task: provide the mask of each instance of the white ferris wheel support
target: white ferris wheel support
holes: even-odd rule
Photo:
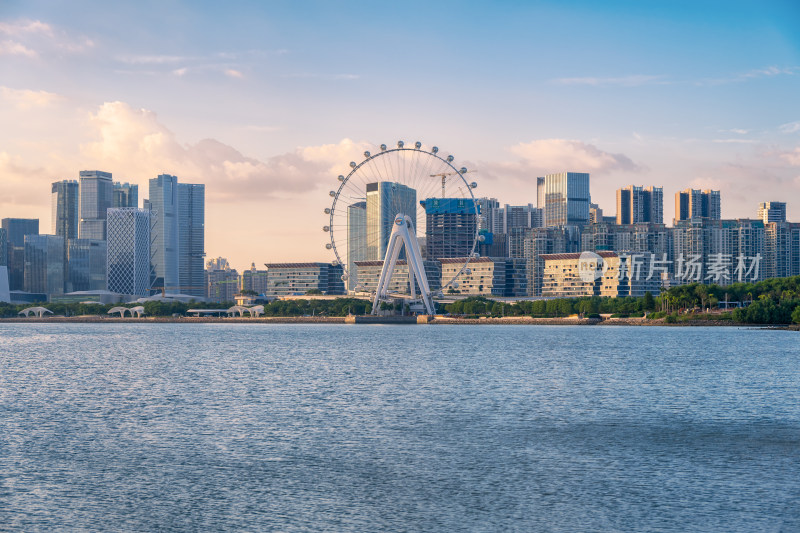
[[[377,314],[380,301],[388,298],[388,290],[394,270],[402,248],[405,246],[411,299],[415,299],[415,276],[419,283],[420,295],[428,314],[433,315],[435,310],[425,270],[420,247],[416,235],[411,218],[403,214],[398,214],[395,218],[391,234],[388,243],[385,258],[379,279],[372,309],[372,314]]]
[[[380,302],[400,296],[389,289],[403,247],[408,267],[409,295],[412,301],[422,301],[427,313],[434,314],[433,295],[430,289],[416,232],[421,229],[415,222],[415,212],[409,212],[401,205],[388,206],[388,213],[396,213],[382,259],[375,257],[365,258],[365,246],[381,247],[376,237],[352,236],[361,239],[351,250],[351,234],[350,207],[364,209],[367,198],[366,189],[370,184],[388,182],[406,186],[415,191],[416,200],[436,199],[439,184],[429,178],[441,178],[441,197],[470,201],[471,215],[476,222],[471,244],[462,256],[464,261],[460,268],[441,281],[442,288],[459,286],[457,278],[463,274],[470,274],[469,261],[478,256],[475,251],[478,242],[484,241],[478,230],[478,208],[472,191],[478,183],[466,181],[464,174],[472,172],[463,167],[459,169],[453,164],[454,155],[442,156],[436,146],[426,149],[417,141],[412,147],[399,140],[395,149],[381,143],[378,153],[365,152],[362,163],[350,162],[350,173],[338,176],[339,188],[329,192],[333,204],[324,210],[330,221],[322,230],[330,233],[330,242],[324,246],[337,256],[331,264],[343,266],[342,282],[353,278],[357,273],[353,262],[381,260],[382,264],[377,287],[371,298],[373,302],[372,313],[378,313]],[[426,232],[428,224],[425,220],[424,202],[419,201],[416,208],[416,221],[422,220]],[[364,285],[356,284],[353,290],[358,293],[364,290]],[[416,297],[415,279],[420,291],[420,298]],[[456,246],[448,241],[443,246]],[[361,259],[352,259],[353,255]]]

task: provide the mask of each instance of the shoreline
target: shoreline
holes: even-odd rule
[[[418,321],[417,317],[375,317],[367,316],[345,317],[160,317],[126,318],[93,316],[68,317],[56,316],[52,317],[28,317],[0,318],[0,324],[6,323],[111,324],[145,324],[166,323],[189,324],[362,324],[389,325],[393,324],[414,325],[497,325],[594,326],[682,327],[741,327],[800,331],[800,324],[752,324],[713,320],[693,320],[684,322],[668,323],[664,319],[626,318],[613,318],[605,319],[506,317],[460,318],[440,317]]]

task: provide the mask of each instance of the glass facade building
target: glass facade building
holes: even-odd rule
[[[79,176],[80,203],[79,204],[80,216],[78,232],[78,237],[83,239],[106,240],[106,228],[107,210],[113,206],[113,190],[112,173],[94,170],[92,171],[80,171]]]
[[[206,296],[206,286],[204,268],[205,255],[204,242],[204,227],[205,185],[199,184],[178,184],[178,276],[180,293],[202,297]]]
[[[367,203],[362,201],[348,206],[347,211],[347,229],[348,233],[347,244],[347,268],[349,275],[346,285],[348,290],[354,290],[358,285],[358,272],[355,263],[358,261],[363,261],[367,259]]]
[[[366,245],[368,260],[383,260],[385,255],[394,220],[397,214],[403,214],[411,217],[415,232],[417,227],[416,212],[416,190],[401,184],[393,182],[375,182],[366,184],[366,216],[367,220]],[[404,258],[404,253],[399,257]]]
[[[163,289],[168,293],[180,293],[178,246],[179,233],[178,228],[178,181],[176,176],[163,174],[149,181],[149,201],[148,206],[153,215],[153,264],[155,275],[154,288]]]
[[[564,172],[545,176],[544,187],[544,225],[549,226],[584,225],[589,223],[589,212],[591,200],[589,185],[590,177],[588,173]]]
[[[77,180],[65,180],[52,183],[51,190],[51,233],[69,239],[76,239],[78,235],[79,209],[79,185]]]
[[[11,291],[24,291],[25,245],[25,235],[39,235],[39,219],[31,219],[6,218],[2,220],[2,227],[5,231],[6,241],[6,257],[8,269],[9,283]]]
[[[63,294],[65,282],[65,242],[64,237],[52,235],[25,235],[24,240],[24,291],[34,293],[45,293],[49,296]]]
[[[113,185],[113,196],[112,205],[114,208],[123,207],[138,207],[138,185],[126,183],[114,182]]]
[[[65,292],[107,290],[107,241],[84,239],[70,239],[67,243],[67,270],[65,284]]]
[[[108,290],[112,292],[142,296],[148,296],[152,283],[151,250],[151,211],[134,208],[113,208],[108,210],[107,270]]]
[[[165,293],[193,295],[203,298],[207,292],[204,266],[205,248],[204,250],[205,184],[180,184],[176,176],[163,174],[149,181],[149,198],[144,204],[153,214],[153,262],[156,278],[153,288],[164,289]]]

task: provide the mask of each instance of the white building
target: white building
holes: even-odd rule
[[[112,292],[132,295],[147,296],[152,285],[151,247],[151,214],[149,210],[134,208],[113,208],[108,210],[107,270],[108,280],[108,290]]]

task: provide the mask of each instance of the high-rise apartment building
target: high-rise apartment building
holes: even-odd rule
[[[39,219],[31,219],[6,218],[2,220],[2,227],[5,231],[7,244],[6,249],[6,257],[8,269],[10,291],[20,291],[24,290],[25,248],[25,235],[39,235]]]
[[[491,226],[491,231],[496,234],[500,234],[509,235],[514,228],[534,228],[543,226],[543,210],[536,207],[531,204],[516,206],[506,204],[502,207],[493,208],[490,214]]]
[[[234,301],[234,296],[238,292],[240,282],[238,272],[234,269],[230,269],[225,259],[224,263],[209,262],[209,268],[206,272],[206,277],[208,285],[207,292],[207,298],[215,302],[230,302]]]
[[[675,194],[675,221],[681,221],[690,220],[694,218],[708,218],[714,220],[721,220],[721,200],[720,191],[705,190],[686,189]]]
[[[63,236],[49,235],[25,235],[24,240],[24,291],[35,293],[45,293],[49,296],[63,294],[65,283],[65,240]]]
[[[786,222],[786,202],[772,202],[763,202],[759,204],[758,213],[758,218],[762,220],[765,225],[772,222]]]
[[[545,263],[541,256],[545,254],[577,252],[580,244],[580,235],[578,226],[553,226],[525,230],[523,258],[526,262],[526,284],[528,296],[542,296],[542,282]]]
[[[434,198],[425,199],[424,204],[426,216],[426,256],[428,260],[469,256],[473,251],[477,233],[477,208],[473,199],[453,198]]]
[[[258,270],[253,262],[251,268],[242,272],[241,277],[241,283],[240,287],[241,291],[252,291],[259,295],[266,294],[268,278],[268,272],[265,270]]]
[[[113,190],[112,173],[94,170],[92,171],[79,171],[79,189],[80,193],[78,237],[84,239],[105,240],[107,233],[106,229],[107,210],[113,206]]]
[[[204,271],[205,250],[204,245],[205,185],[201,184],[189,184],[179,183],[178,188],[178,257],[179,293],[201,297],[206,295],[206,287]]]
[[[76,239],[78,235],[79,211],[80,200],[79,193],[79,184],[77,180],[65,180],[52,183],[51,188],[51,233],[62,237],[66,239]]]
[[[155,274],[154,288],[163,290],[167,293],[180,293],[179,268],[179,249],[178,180],[176,176],[162,174],[155,178],[149,180],[149,196],[147,206],[154,216],[152,233],[152,261]]]
[[[800,275],[800,224],[784,222],[770,222],[765,225],[765,243],[764,277],[768,278]]]
[[[114,208],[125,207],[129,207],[138,208],[138,185],[126,183],[114,182],[113,185],[113,199],[112,203]]]
[[[359,285],[357,269],[355,265],[356,261],[363,261],[367,259],[367,205],[365,201],[361,201],[347,206],[347,268],[349,276],[346,282],[347,290],[352,291]]]
[[[642,223],[663,224],[663,189],[659,187],[641,187],[632,185],[617,190],[617,210],[616,223],[620,225]]]
[[[375,182],[366,184],[367,249],[367,260],[383,260],[386,252],[394,221],[396,215],[401,214],[409,216],[416,232],[417,227],[416,212],[416,191],[402,184],[393,182]],[[402,253],[401,258],[406,257]]]
[[[475,199],[475,202],[478,208],[478,225],[479,229],[488,232],[494,232],[491,223],[491,219],[493,210],[499,208],[499,203],[497,199],[484,197]]]
[[[591,176],[587,173],[564,172],[545,176],[544,183],[544,226],[564,226],[571,225],[582,226],[589,223],[589,210],[591,201],[589,183]]]
[[[107,266],[108,290],[117,293],[144,296],[148,295],[152,285],[153,271],[151,264],[151,214],[149,210],[134,208],[110,208],[108,213]]]

